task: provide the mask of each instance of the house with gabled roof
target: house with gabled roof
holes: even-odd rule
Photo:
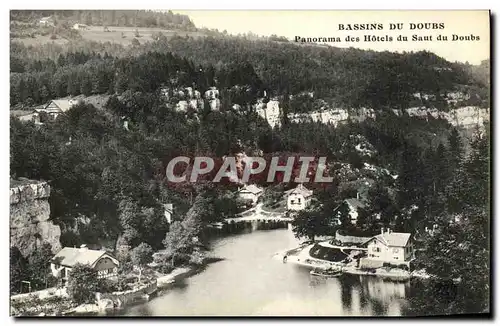
[[[98,272],[98,278],[105,278],[115,276],[117,275],[119,265],[119,261],[113,256],[105,250],[96,250],[90,249],[85,245],[83,245],[79,248],[65,247],[58,252],[51,260],[51,270],[54,277],[60,278],[65,282],[67,282],[70,276],[73,267],[78,264],[87,265]]]
[[[406,233],[394,232],[390,229],[386,229],[382,228],[380,234],[374,236],[362,245],[367,247],[367,257],[364,259],[371,262],[372,267],[378,267],[386,263],[393,265],[404,265],[409,266],[410,261],[414,258],[413,241],[410,233]]]
[[[296,188],[286,191],[287,197],[287,209],[290,210],[299,211],[305,209],[310,203],[313,195],[313,191],[308,189],[301,184],[299,184]]]
[[[238,192],[239,197],[245,200],[252,200],[252,203],[255,205],[262,194],[263,193],[263,189],[253,184],[249,185],[247,185],[240,189]]]
[[[33,111],[35,111],[33,115],[33,120],[37,123],[43,122],[41,116],[46,115],[49,120],[55,120],[59,114],[66,112],[70,109],[77,104],[77,101],[70,99],[59,99],[57,100],[51,100],[48,104],[41,108],[38,108]]]

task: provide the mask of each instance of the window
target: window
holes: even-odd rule
[[[301,202],[301,198],[297,198],[298,203],[300,206]]]
[[[110,274],[114,273],[114,269],[112,268],[110,269],[108,269],[108,273]]]
[[[381,252],[381,249],[378,247],[373,247],[373,251],[376,252]]]
[[[398,260],[398,257],[393,257],[394,260]]]

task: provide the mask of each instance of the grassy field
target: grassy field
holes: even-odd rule
[[[78,30],[84,40],[99,42],[105,42],[118,43],[124,45],[131,45],[132,39],[137,38],[140,43],[151,41],[153,41],[153,34],[160,32],[167,37],[171,37],[175,35],[184,36],[188,35],[194,37],[206,36],[202,33],[198,32],[189,32],[168,30],[159,28],[144,28],[109,26],[108,27],[108,31],[104,31],[104,26],[91,26],[84,30]],[[11,40],[19,41],[27,45],[33,45],[53,42],[59,44],[64,44],[69,41],[59,36],[58,36],[56,40],[52,40],[49,35],[38,35],[34,38],[14,38]],[[136,37],[136,28],[140,36],[141,37]]]

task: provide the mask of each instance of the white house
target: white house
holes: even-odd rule
[[[45,113],[50,120],[55,120],[59,114],[66,112],[75,105],[77,104],[77,101],[72,99],[66,100],[68,99],[61,99],[57,100],[53,100],[49,102],[46,106],[40,109],[34,109],[33,120],[37,123],[43,122],[40,118],[40,114]]]
[[[77,264],[87,265],[97,271],[99,278],[105,278],[115,276],[117,275],[117,270],[119,266],[119,261],[110,254],[104,250],[94,250],[90,249],[85,245],[83,245],[79,248],[66,247],[60,250],[51,260],[51,269],[53,276],[62,278],[64,282],[68,281],[73,267]]]
[[[300,183],[296,188],[291,190],[287,191],[287,210],[299,211],[305,209],[309,205],[313,195],[313,191],[306,188]]]
[[[239,190],[238,193],[239,197],[245,200],[251,200],[254,205],[257,203],[258,199],[262,194],[263,193],[263,189],[257,186],[252,184],[253,185],[247,185]]]
[[[368,256],[364,259],[371,263],[372,267],[381,266],[385,263],[388,263],[394,265],[399,265],[403,264],[409,266],[410,261],[414,258],[413,244],[410,233],[403,233],[393,232],[389,229],[385,230],[382,228],[380,234],[373,237],[364,244],[368,249],[367,254]]]

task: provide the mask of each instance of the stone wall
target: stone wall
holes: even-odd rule
[[[49,243],[52,247],[53,252],[58,252],[61,248],[59,240],[61,233],[59,226],[55,225],[49,220],[50,216],[50,208],[48,200],[50,193],[50,186],[45,182],[27,180],[22,182],[18,181],[12,181],[10,189],[10,245],[18,248],[24,256],[35,250],[41,243],[45,242]]]
[[[96,299],[97,303],[102,309],[106,309],[109,305],[108,303],[112,302],[114,307],[121,308],[127,305],[131,304],[140,300],[147,296],[147,297],[157,291],[157,281],[155,280],[147,284],[142,286],[136,289],[127,291],[106,293],[96,293]]]

